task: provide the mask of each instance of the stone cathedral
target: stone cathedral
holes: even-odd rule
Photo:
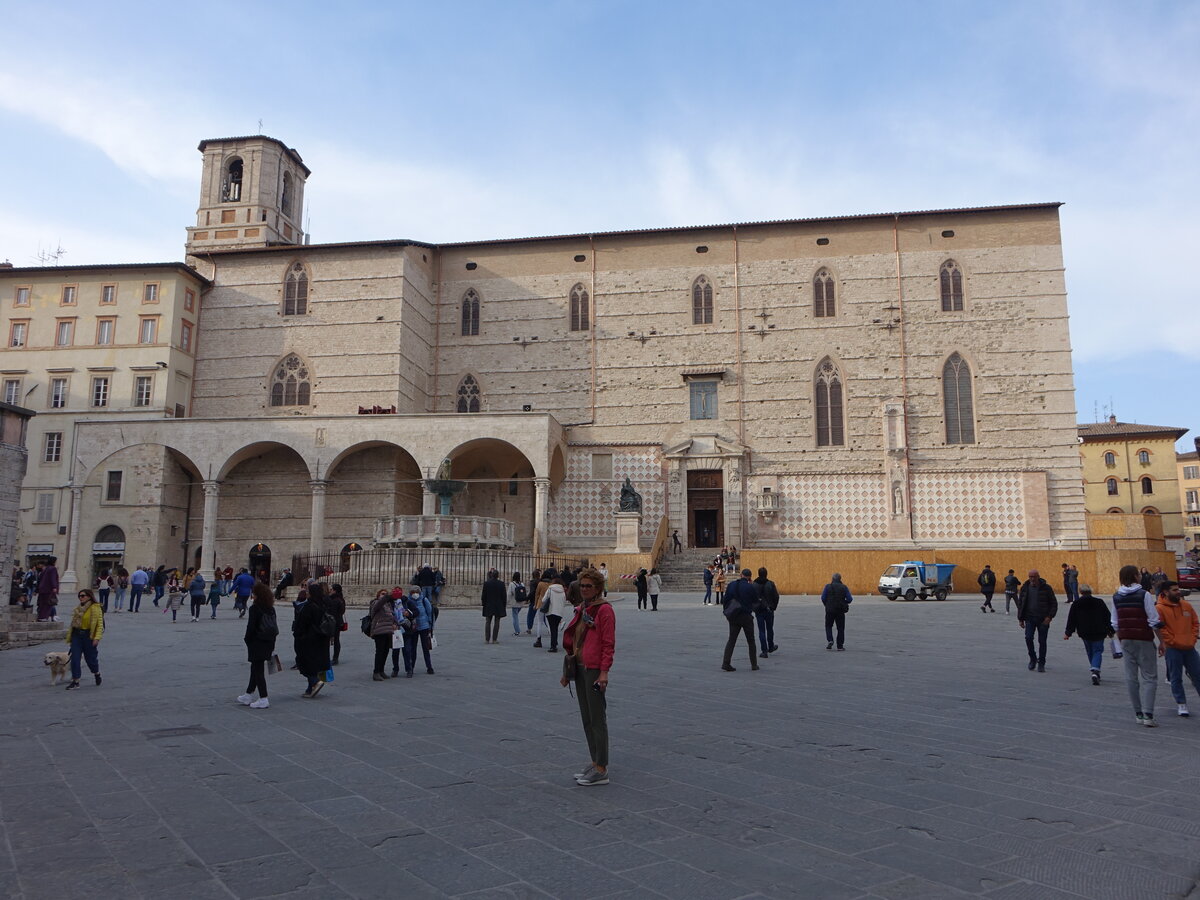
[[[199,214],[187,231],[187,263],[202,277],[189,399],[183,418],[101,419],[80,423],[73,483],[84,486],[74,533],[83,545],[109,523],[125,530],[128,566],[176,560],[180,533],[191,534],[198,562],[240,564],[265,545],[279,568],[295,554],[403,538],[408,518],[446,512],[478,518],[494,545],[551,549],[584,556],[614,549],[618,495],[627,477],[643,497],[640,541],[646,550],[665,521],[689,546],[787,548],[1043,547],[1086,538],[1058,205],[1051,203],[435,244],[409,239],[312,244],[301,228],[308,169],[297,151],[268,136],[203,141]],[[116,468],[139,493],[129,505],[101,504],[88,490]],[[439,497],[428,485],[440,471],[461,490]]]

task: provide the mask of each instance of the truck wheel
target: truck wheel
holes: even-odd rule
[[[912,602],[916,599],[917,595],[916,591],[914,589],[910,589],[905,592],[905,597],[906,601]]]
[[[889,601],[894,601],[897,599],[898,595],[896,594],[887,594],[885,595]]]
[[[947,592],[944,590],[939,590],[935,592],[935,596],[936,600],[940,601],[944,601],[947,596]]]

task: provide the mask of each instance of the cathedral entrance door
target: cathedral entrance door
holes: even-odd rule
[[[269,584],[272,578],[271,561],[272,557],[270,548],[262,543],[258,543],[251,547],[248,556],[250,573],[263,582]]]
[[[689,535],[692,547],[723,547],[724,539],[723,479],[721,470],[695,470],[687,472]]]

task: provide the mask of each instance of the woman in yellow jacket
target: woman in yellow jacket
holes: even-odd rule
[[[91,590],[83,589],[78,592],[79,605],[73,613],[70,625],[66,635],[66,641],[70,646],[71,682],[67,685],[66,690],[78,689],[81,675],[80,657],[82,655],[94,676],[96,685],[100,685],[102,681],[98,661],[98,646],[104,630],[104,622],[103,613]]]

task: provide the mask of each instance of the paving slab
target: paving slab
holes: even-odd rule
[[[743,643],[734,654],[735,673],[719,671],[727,627],[717,607],[702,607],[697,595],[663,594],[658,613],[614,597],[619,641],[609,698],[613,783],[584,789],[569,777],[588,761],[575,699],[556,683],[562,657],[505,633],[497,645],[484,644],[477,610],[446,610],[437,625],[436,675],[371,681],[372,642],[347,631],[335,681],[315,700],[301,699],[302,679],[292,670],[270,676],[271,708],[258,712],[233,702],[246,683],[242,622],[234,618],[171,623],[153,610],[110,615],[100,654],[105,682],[68,693],[46,683],[41,646],[0,652],[6,689],[0,696],[0,897],[63,897],[87,882],[90,895],[129,898],[579,898],[897,898],[984,897],[1000,900],[1181,896],[1200,891],[1200,720],[1177,719],[1165,681],[1160,683],[1156,730],[1135,725],[1118,666],[1106,658],[1101,686],[1092,686],[1079,641],[1051,643],[1047,673],[1030,673],[1015,617],[982,614],[971,600],[907,604],[860,596],[849,614],[846,652],[825,651],[820,604],[811,597],[784,597],[776,622],[778,650],[751,672]],[[290,665],[290,606],[282,605],[280,656]]]

